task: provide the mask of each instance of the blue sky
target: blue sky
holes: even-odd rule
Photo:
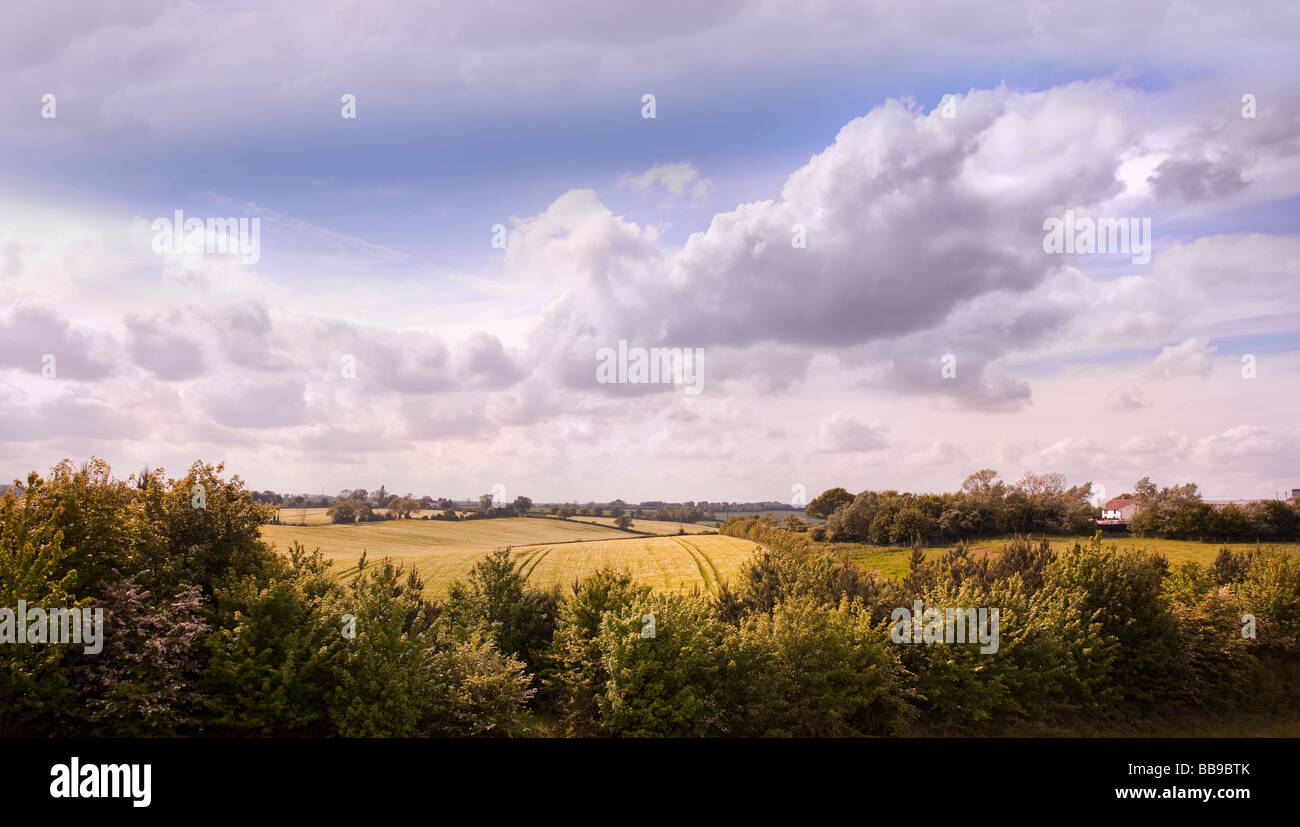
[[[1257,496],[1294,485],[1300,437],[1292,423],[1300,300],[1295,269],[1300,192],[1294,13],[1266,5],[1018,2],[985,9],[946,3],[598,4],[572,1],[548,9],[446,2],[433,11],[392,3],[180,4],[156,1],[17,12],[0,48],[0,465],[12,475],[94,453],[122,468],[224,459],[255,486],[297,491],[378,486],[436,495],[500,483],[538,499],[777,499],[793,485],[951,490],[972,470],[1055,471],[1120,490],[1145,473],[1165,482],[1198,481],[1211,496]],[[705,348],[707,390],[696,399],[670,387],[606,387],[593,383],[593,353],[622,339],[647,346]],[[1156,252],[1149,265],[1112,255],[1050,257],[1039,249],[1044,219],[1070,207],[1099,216],[1152,218]],[[149,248],[148,223],[181,209],[188,216],[261,218],[260,260],[160,255]],[[792,224],[808,227],[807,250],[791,252]],[[496,223],[510,228],[507,252],[489,244]],[[53,379],[40,374],[45,353],[68,367]],[[357,118],[340,118],[342,94],[357,95]],[[1243,354],[1261,359],[1255,379],[1239,375]],[[936,110],[945,94],[959,95],[955,119]],[[57,96],[57,118],[40,118],[43,94]],[[641,118],[642,94],[656,95],[656,119]],[[1258,117],[1241,117],[1244,93],[1258,97]],[[959,365],[952,382],[938,375],[945,353]],[[358,361],[355,381],[338,376],[345,355]]]

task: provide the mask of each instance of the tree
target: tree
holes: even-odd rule
[[[624,513],[617,516],[614,521],[615,526],[624,530],[629,529],[632,525],[632,517]]]
[[[325,702],[328,718],[334,729],[343,737],[411,737],[419,734],[419,724],[426,711],[432,679],[429,668],[434,639],[429,618],[412,578],[403,578],[404,571],[387,559],[375,565],[364,566],[329,613],[337,618],[350,614],[355,622],[356,637],[340,640]]]
[[[420,504],[409,496],[392,499],[389,504],[388,509],[390,515],[399,518],[409,518],[412,514],[420,509]]]
[[[89,655],[74,650],[69,656],[68,675],[82,700],[71,712],[97,734],[112,737],[173,736],[202,720],[204,694],[200,680],[204,663],[203,641],[213,629],[207,620],[201,590],[194,585],[181,586],[175,594],[160,601],[131,578],[107,585],[96,607],[103,610],[105,628],[113,631],[105,635],[100,653]]]
[[[527,515],[531,510],[533,506],[533,501],[529,497],[520,495],[515,498],[513,505],[517,514],[521,516]]]
[[[605,567],[575,583],[572,595],[560,605],[545,681],[549,694],[554,697],[566,734],[583,736],[597,734],[600,726],[600,714],[597,699],[605,693],[609,678],[599,641],[602,618],[610,612],[622,613],[636,601],[648,599],[651,589],[635,582],[629,573]]]
[[[204,678],[213,691],[208,703],[215,724],[232,730],[270,735],[323,726],[328,718],[326,695],[333,682],[332,663],[342,642],[342,612],[335,606],[344,596],[327,562],[318,550],[310,554],[297,542],[289,550],[288,559],[278,557],[274,572],[268,577],[244,576],[216,593],[219,629],[208,641],[210,657]]]
[[[807,596],[782,601],[771,616],[764,614],[751,615],[729,639],[728,652],[736,668],[728,670],[729,686],[722,706],[731,713],[728,729],[734,734],[752,736],[815,737],[852,737],[898,735],[912,713],[903,681],[904,670],[861,606],[847,603],[828,609]]]
[[[655,594],[636,600],[620,611],[609,611],[602,616],[598,641],[602,663],[609,676],[603,692],[596,697],[601,729],[608,734],[623,737],[694,737],[721,734],[725,731],[719,706],[722,672],[727,663],[724,642],[725,629],[707,601],[677,594]]]
[[[71,553],[63,545],[57,514],[52,510],[44,513],[25,498],[20,500],[11,488],[0,497],[0,607],[15,608],[21,599],[42,607],[75,605],[75,599],[69,590],[75,586],[76,574],[66,566]],[[0,646],[0,736],[53,733],[52,722],[71,694],[67,686],[67,676],[61,666],[66,646]],[[45,483],[34,473],[27,478],[27,497],[40,498]]]
[[[842,487],[837,487],[825,491],[808,503],[805,509],[806,516],[813,518],[825,519],[840,508],[853,502],[855,497]]]
[[[327,513],[333,523],[340,524],[357,523],[359,500],[352,500],[350,499],[337,502],[333,504],[327,509]]]
[[[472,567],[465,580],[458,580],[451,585],[445,607],[445,619],[449,627],[458,630],[461,639],[468,639],[476,630],[495,643],[502,653],[518,658],[535,671],[540,661],[541,653],[549,646],[554,630],[559,594],[530,587],[509,549],[501,549],[486,556]]]

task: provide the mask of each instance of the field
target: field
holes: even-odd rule
[[[713,592],[721,582],[734,581],[744,561],[750,557],[757,546],[753,542],[714,534],[689,537],[636,537],[624,539],[535,546],[519,550],[523,567],[530,581],[542,586],[559,585],[563,587],[604,566],[630,570],[639,581],[662,591],[690,591],[696,587],[705,592]]]
[[[716,532],[716,525],[701,523],[697,524],[650,520],[646,519],[634,519],[630,529],[632,531],[658,535],[676,535],[680,529],[684,529],[686,534],[703,534]],[[595,523],[603,526],[614,527],[614,518],[604,517],[579,516],[572,518],[572,521]]]
[[[1103,537],[1103,548],[1115,546],[1122,550],[1134,549],[1163,554],[1173,565],[1190,560],[1206,565],[1211,564],[1224,544],[1236,552],[1255,549],[1255,543],[1204,543],[1189,541],[1128,537]],[[878,570],[885,577],[896,578],[907,574],[910,548],[843,543],[833,545],[837,551],[848,554],[861,568]],[[969,544],[972,549],[986,549],[999,552],[1011,537],[976,540]],[[1080,536],[1076,537],[1050,536],[1048,540],[1058,552],[1078,542],[1086,542],[1091,538]],[[925,548],[926,559],[936,559],[953,548],[955,544]],[[1300,553],[1300,543],[1266,543],[1262,545],[1285,549],[1290,553]]]
[[[543,585],[565,584],[607,563],[631,571],[640,581],[664,590],[689,590],[697,585],[703,590],[715,589],[718,577],[731,577],[756,546],[750,541],[712,535],[687,538],[639,536],[604,525],[544,518],[506,518],[457,522],[434,520],[400,520],[341,525],[313,521],[309,515],[309,526],[269,525],[262,527],[262,536],[283,551],[295,540],[310,550],[319,548],[343,577],[354,573],[363,550],[372,562],[387,556],[417,568],[432,595],[441,595],[478,560],[495,549],[509,547],[524,561],[531,579]],[[297,520],[297,513],[286,513],[281,519]]]

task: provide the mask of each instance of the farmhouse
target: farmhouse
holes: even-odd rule
[[[1141,510],[1141,506],[1136,500],[1123,498],[1114,498],[1107,502],[1102,508],[1102,520],[1108,520],[1129,521]]]

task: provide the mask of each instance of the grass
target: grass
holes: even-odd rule
[[[1235,551],[1252,550],[1257,546],[1253,543],[1221,543],[1129,537],[1103,537],[1103,546],[1107,548],[1116,547],[1121,551],[1131,549],[1163,554],[1173,565],[1192,560],[1205,566],[1211,564],[1224,544]],[[836,551],[847,554],[863,569],[873,569],[890,578],[898,578],[907,574],[910,548],[852,543],[832,544]],[[986,549],[998,552],[1012,539],[1008,536],[972,541],[968,545],[973,549]],[[1077,542],[1086,542],[1091,538],[1084,536],[1048,536],[1048,540],[1058,552],[1070,547]],[[926,559],[936,559],[954,547],[956,543],[925,548]],[[1284,549],[1290,553],[1300,553],[1300,543],[1265,543],[1261,545]],[[1034,537],[1035,542],[1042,538]]]
[[[262,527],[262,537],[284,551],[296,540],[310,550],[318,548],[333,563],[340,576],[354,575],[363,550],[370,562],[388,557],[418,569],[432,595],[444,596],[451,583],[492,550],[512,547],[531,582],[546,586],[557,584],[563,586],[605,565],[627,569],[641,582],[666,591],[715,590],[719,580],[733,575],[756,547],[752,541],[714,535],[683,537],[637,535],[592,522],[601,518],[587,518],[583,521],[520,517],[456,522],[436,520],[400,520],[338,525],[317,521],[309,514],[308,525],[269,525]],[[648,521],[637,521],[633,528],[645,531]],[[286,513],[281,519],[298,520],[297,513]]]

